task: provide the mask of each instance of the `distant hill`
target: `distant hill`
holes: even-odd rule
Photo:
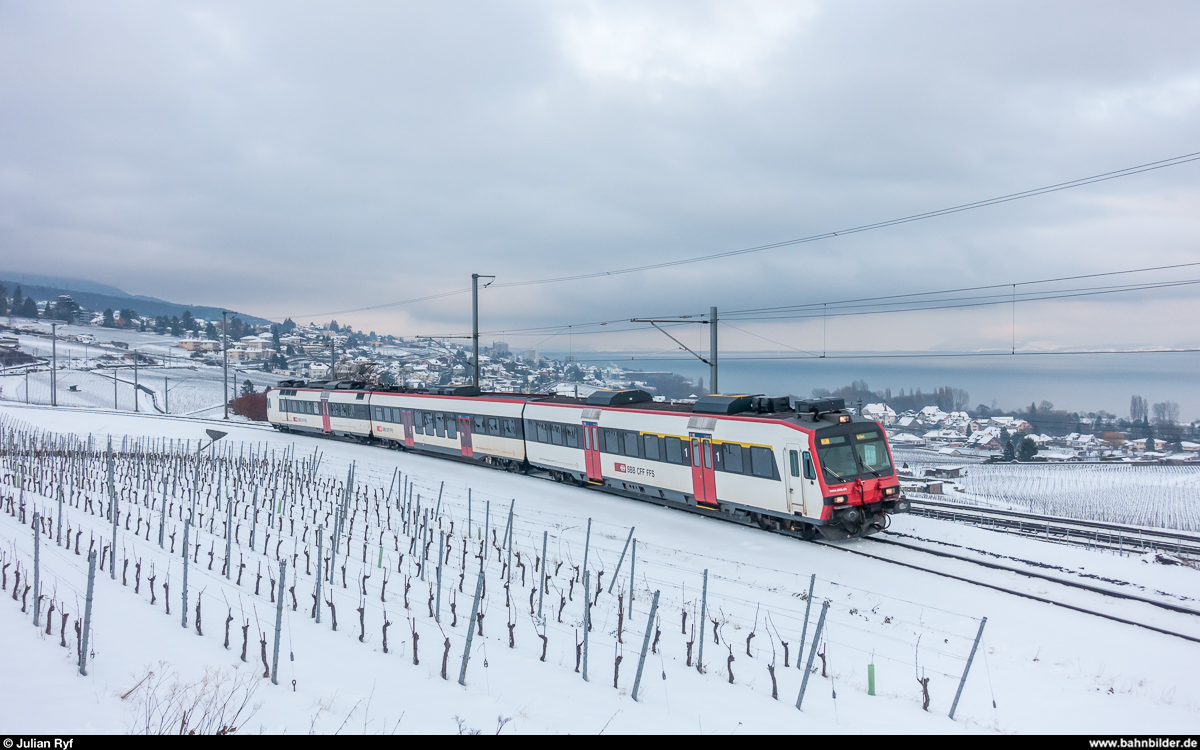
[[[99,311],[110,308],[116,311],[122,308],[130,308],[143,316],[182,316],[184,311],[190,310],[194,317],[204,319],[219,319],[223,308],[209,306],[180,304],[142,295],[131,295],[115,287],[84,280],[51,277],[22,273],[0,272],[0,282],[7,288],[10,297],[18,283],[22,288],[22,296],[31,296],[39,302],[54,301],[61,295],[69,295],[85,309]],[[246,323],[260,325],[270,324],[274,321],[230,310],[230,316],[236,315]]]

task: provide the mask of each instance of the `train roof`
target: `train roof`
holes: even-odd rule
[[[645,410],[668,413],[743,416],[799,422],[831,422],[836,424],[875,421],[846,413],[844,400],[839,398],[799,399],[793,402],[787,396],[767,396],[760,394],[707,394],[693,403],[654,401],[652,394],[639,389],[599,390],[585,398],[554,394],[530,394],[482,391],[474,386],[435,386],[423,389],[412,389],[402,386],[375,386],[353,381],[306,381],[291,380],[280,382],[277,387],[331,390],[368,390],[375,393],[446,396],[522,401],[534,404],[552,404],[600,407],[611,409]]]

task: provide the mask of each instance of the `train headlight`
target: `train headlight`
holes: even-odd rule
[[[893,496],[897,495],[899,491],[899,487],[891,487],[883,489],[883,496]]]
[[[844,504],[848,501],[848,495],[839,495],[831,498],[832,503],[837,505]]]
[[[838,419],[838,423],[847,423],[851,422],[851,417],[848,415],[841,415]]]

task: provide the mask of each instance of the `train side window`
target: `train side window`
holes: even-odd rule
[[[445,418],[443,412],[433,412],[434,431],[437,437],[445,437]]]
[[[617,430],[607,429],[603,429],[603,443],[602,450],[607,453],[620,455],[620,434]]]
[[[420,410],[413,410],[413,420],[415,433],[424,434],[424,412]]]
[[[667,462],[674,464],[685,464],[682,441],[677,437],[665,437],[665,454]]]
[[[622,435],[623,439],[623,454],[627,456],[636,458],[640,456],[638,448],[639,438],[639,433],[630,431],[624,431]]]
[[[423,417],[425,429],[425,434],[432,436],[435,434],[435,413],[430,411],[423,411]]]
[[[813,463],[810,452],[806,451],[803,454],[804,477],[810,480],[814,480],[817,478],[814,464]]]
[[[731,444],[727,443],[722,445],[722,451],[725,471],[740,474],[744,473],[742,446],[738,444]]]
[[[790,450],[789,453],[789,461],[790,475],[794,477],[800,477],[800,464],[798,451]]]
[[[514,419],[508,418],[504,418],[502,421],[503,436],[509,438],[516,438],[517,434],[516,423]]]
[[[575,425],[564,425],[563,430],[564,442],[567,447],[578,448],[579,446],[579,426]]]
[[[700,467],[700,456],[699,441],[696,437],[691,439],[692,459],[692,463],[693,467]]]
[[[551,430],[550,431],[551,443],[559,446],[563,445],[563,426],[553,422],[550,426]]]
[[[485,417],[481,416],[472,416],[473,430],[476,434],[486,434]]]
[[[548,443],[550,442],[546,423],[539,421],[535,423],[537,442],[544,443]]]
[[[447,413],[445,417],[446,437],[453,439],[457,439],[457,414]]]
[[[644,457],[649,460],[657,461],[661,460],[660,440],[659,436],[649,435],[645,435],[643,440],[644,446]]]
[[[489,435],[497,436],[501,435],[499,421],[497,417],[487,417],[487,431]]]
[[[776,478],[774,455],[770,449],[759,447],[751,447],[751,460],[752,472],[754,476],[771,479]]]

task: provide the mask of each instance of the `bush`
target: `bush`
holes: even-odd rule
[[[267,421],[267,397],[265,393],[250,393],[231,400],[230,405],[232,412],[255,421]]]
[[[204,676],[195,682],[183,683],[167,664],[160,662],[156,672],[148,669],[142,678],[121,698],[132,703],[127,725],[130,733],[148,735],[186,734],[219,735],[234,734],[252,718],[260,706],[250,702],[258,686],[258,681],[253,673],[206,668]]]

